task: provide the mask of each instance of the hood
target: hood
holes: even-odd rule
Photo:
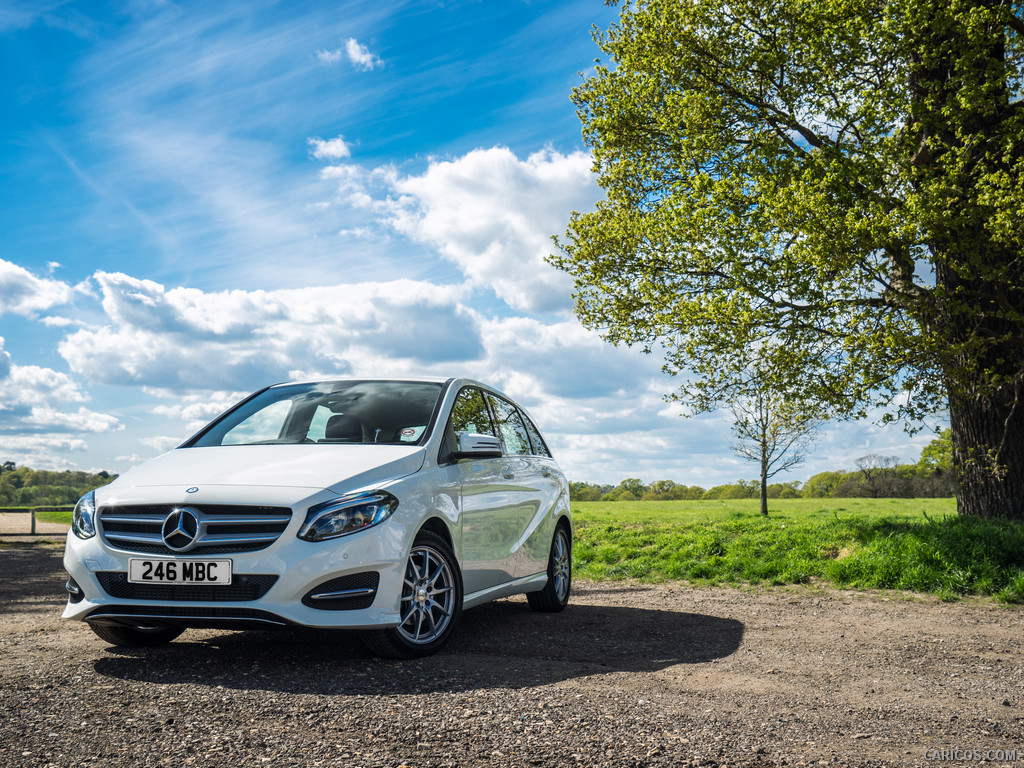
[[[325,489],[338,489],[391,480],[418,471],[423,464],[425,453],[423,447],[383,445],[324,445],[297,444],[287,445],[220,446],[176,449],[128,471],[115,482],[120,489],[130,486],[136,488],[178,486],[182,487],[227,486]]]

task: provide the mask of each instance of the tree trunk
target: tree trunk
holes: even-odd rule
[[[762,462],[762,466],[760,482],[760,511],[763,516],[768,516],[767,493],[767,466]]]
[[[925,240],[934,258],[937,303],[924,311],[921,318],[947,389],[955,469],[959,483],[958,512],[967,516],[1024,520],[1024,289],[1019,233],[1000,231],[999,216],[1008,213],[991,193],[996,178],[1006,185],[1019,183],[1023,146],[1019,140],[1020,122],[1011,103],[1013,75],[1007,71],[1005,42],[1006,22],[1001,0],[966,0],[934,4],[932,17],[910,32],[913,42],[908,85],[912,104],[908,151],[912,182],[920,197]],[[958,21],[969,16],[977,21],[971,26]]]
[[[1013,408],[1012,391],[997,399],[981,397],[971,398],[950,396],[950,410],[954,463],[958,479],[957,506],[959,514],[984,518],[1002,518],[1024,520],[1024,402]]]

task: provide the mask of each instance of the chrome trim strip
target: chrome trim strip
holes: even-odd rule
[[[208,526],[219,525],[258,524],[286,524],[291,521],[291,516],[250,516],[246,517],[238,516],[219,515],[215,517],[204,517],[204,521]]]
[[[197,549],[205,546],[229,544],[271,542],[276,541],[279,537],[281,533],[275,533],[271,534],[231,534],[209,535],[199,538],[196,544]]]
[[[472,593],[464,596],[463,608],[468,609],[499,598],[542,589],[548,581],[546,569],[545,571],[519,578],[512,581]]]
[[[160,526],[168,515],[164,515],[156,514],[140,514],[138,515],[101,515],[100,518],[103,522],[109,522],[130,524],[135,523],[154,523]]]
[[[248,622],[278,626],[288,626],[288,622],[256,617],[195,616],[148,614],[103,613],[103,614],[87,616],[84,620],[88,622],[102,622],[109,619],[122,620],[129,620],[136,624],[145,625],[147,620],[171,621],[186,624],[191,621],[202,621],[243,623]]]
[[[368,596],[375,593],[377,589],[371,588],[361,588],[324,593],[319,593],[310,595],[310,600],[322,600],[341,599]]]
[[[123,541],[133,543],[163,545],[163,540],[160,534],[110,532],[104,531],[105,538],[112,541]]]

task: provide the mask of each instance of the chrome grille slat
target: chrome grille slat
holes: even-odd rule
[[[208,519],[208,525],[214,526],[221,525],[244,525],[248,524],[259,525],[287,524],[291,520],[291,515],[274,517],[269,516],[263,517],[258,516],[250,517],[241,517],[233,516],[229,519]]]
[[[207,536],[202,539],[202,543],[209,546],[242,543],[274,542],[278,537],[278,534],[265,535],[261,536],[246,534],[217,534]]]
[[[293,511],[286,507],[208,504],[149,504],[145,505],[125,505],[101,508],[98,515],[103,539],[112,547],[129,552],[173,556],[199,556],[232,552],[249,552],[266,548],[275,542],[291,521]],[[204,531],[195,546],[183,553],[167,547],[163,540],[163,523],[173,510],[184,507],[195,510],[201,518]]]
[[[107,515],[103,517],[104,522],[111,523],[139,524],[142,523],[154,523],[158,526],[162,523],[167,515],[143,514],[133,516]]]
[[[154,544],[162,544],[162,538],[160,533],[151,534],[137,533],[106,533],[106,539],[111,540],[151,545]]]

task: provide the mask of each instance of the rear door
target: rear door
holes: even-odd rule
[[[531,443],[530,474],[533,484],[529,493],[525,498],[528,507],[525,511],[527,519],[524,542],[522,546],[517,575],[523,577],[546,571],[550,549],[554,534],[554,526],[560,511],[568,505],[567,488],[562,474],[540,433],[528,414],[520,408],[520,413]]]

